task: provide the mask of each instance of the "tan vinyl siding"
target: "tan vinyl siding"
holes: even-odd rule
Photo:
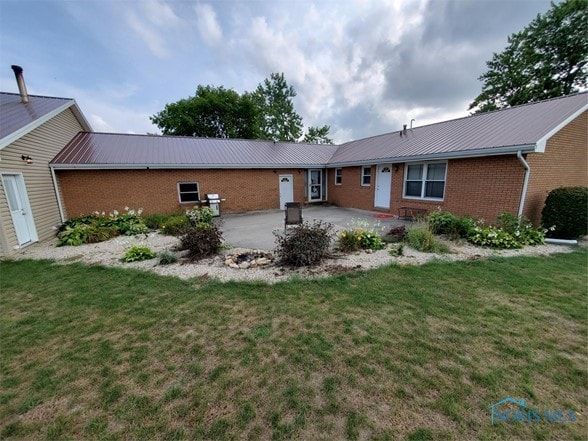
[[[71,109],[67,109],[47,122],[0,151],[0,173],[22,173],[32,211],[38,237],[40,241],[48,239],[55,235],[55,227],[61,223],[57,200],[48,163],[76,134],[84,129],[73,113]],[[4,236],[0,243],[4,242],[6,249],[2,249],[5,255],[11,254],[18,244],[8,208],[3,187],[0,196],[0,221],[2,225],[0,232]],[[21,159],[21,155],[29,155],[33,160],[33,164],[27,166]]]
[[[10,254],[8,244],[12,242],[16,243],[16,237],[14,228],[7,228],[8,226],[12,227],[12,222],[8,206],[7,199],[5,195],[4,190],[2,179],[0,179],[0,256],[4,256]],[[8,238],[10,233],[14,237]]]

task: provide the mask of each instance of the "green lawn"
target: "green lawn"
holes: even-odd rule
[[[273,285],[180,280],[138,271],[78,265],[56,265],[46,261],[0,262],[1,303],[0,439],[217,439],[326,439],[422,440],[507,439],[586,439],[587,425],[588,355],[587,252],[579,251],[554,257],[497,259],[386,268],[314,281],[295,281]],[[489,405],[509,396],[537,409],[570,409],[577,414],[575,423],[499,423],[491,426]]]

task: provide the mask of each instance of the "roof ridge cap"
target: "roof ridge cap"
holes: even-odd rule
[[[95,135],[127,136],[152,137],[174,139],[180,138],[185,139],[221,141],[231,141],[265,143],[272,143],[272,140],[237,138],[222,138],[181,135],[164,135],[145,133],[147,134],[133,133],[105,132],[95,131],[91,132],[87,131],[83,131],[79,133],[87,133]],[[286,144],[291,144],[303,146],[339,146],[339,144],[325,144],[289,141],[276,141],[275,144],[281,143]]]

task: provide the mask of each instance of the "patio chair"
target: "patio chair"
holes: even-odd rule
[[[302,204],[298,202],[289,202],[285,204],[285,235],[287,232],[287,227],[290,225],[301,225],[303,221],[302,214]]]

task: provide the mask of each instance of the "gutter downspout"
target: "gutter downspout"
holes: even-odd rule
[[[524,207],[530,174],[530,167],[522,155],[522,151],[520,149],[517,153],[517,157],[522,165],[525,169],[525,175],[524,180],[521,197],[519,207],[518,213],[519,221],[520,222],[521,217],[523,214]]]
[[[65,218],[61,199],[54,169],[51,165],[50,167],[54,190],[56,195],[58,206],[61,222],[63,223],[65,222]]]

